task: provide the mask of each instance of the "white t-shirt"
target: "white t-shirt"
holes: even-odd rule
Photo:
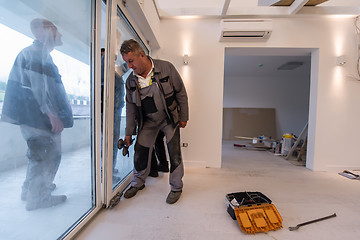
[[[152,66],[151,70],[149,72],[146,77],[146,78],[143,77],[139,75],[135,75],[138,77],[138,83],[139,81],[140,88],[144,88],[150,86],[152,83],[151,79],[153,74],[154,69],[154,65],[152,60],[151,59]]]

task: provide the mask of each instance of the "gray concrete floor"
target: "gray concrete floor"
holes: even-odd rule
[[[167,205],[165,200],[170,188],[168,182],[168,174],[161,173],[158,178],[148,178],[144,189],[131,199],[122,198],[118,205],[111,209],[104,209],[77,235],[76,240],[121,239],[166,239],[183,240],[192,239],[279,239],[287,240],[320,239],[358,239],[360,235],[360,222],[358,218],[360,211],[360,180],[352,180],[331,172],[313,172],[301,166],[297,166],[286,160],[269,152],[237,149],[233,147],[233,143],[243,143],[238,141],[224,141],[222,154],[223,162],[221,169],[204,168],[185,168],[183,195],[175,205]],[[89,158],[89,149],[85,149],[65,154],[55,181],[57,188],[53,194],[65,194],[69,197],[66,203],[52,208],[29,212],[24,209],[25,203],[20,200],[21,185],[25,176],[26,167],[20,167],[11,172],[2,172],[0,176],[0,239],[56,239],[83,214],[91,208],[90,162],[84,160]],[[226,212],[225,196],[230,192],[259,191],[271,199],[283,219],[283,229],[250,235],[243,233],[236,222]],[[295,226],[300,223],[333,214],[337,213],[337,217],[302,227],[298,231],[288,231],[288,226]]]
[[[112,209],[103,209],[78,235],[76,240],[121,239],[173,240],[232,239],[276,239],[280,240],[329,239],[359,239],[360,233],[360,222],[358,218],[360,214],[360,202],[359,180],[351,180],[332,172],[313,172],[301,166],[297,166],[284,159],[269,152],[244,150],[233,148],[234,141],[225,141],[223,145],[223,162],[221,170],[208,168],[203,169],[185,168],[184,185],[183,193],[179,201],[173,205],[166,204],[165,199],[169,191],[168,174],[162,174],[157,178],[148,178],[145,189],[141,191],[132,199],[123,199]],[[244,234],[240,229],[236,221],[232,220],[226,211],[225,196],[230,192],[259,191],[271,199],[283,219],[283,229],[250,235]],[[302,227],[296,231],[289,231],[287,227],[328,215],[337,213],[337,217]]]

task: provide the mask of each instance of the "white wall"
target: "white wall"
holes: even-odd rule
[[[198,165],[212,167],[221,167],[222,109],[223,76],[224,72],[224,49],[218,46],[217,35],[217,26],[219,21],[212,20],[208,21],[178,20],[162,20],[160,26],[160,50],[154,53],[154,57],[158,57],[172,62],[176,67],[183,78],[188,92],[190,112],[190,119],[186,128],[181,131],[181,137],[183,142],[188,142],[190,146],[182,149],[183,156],[186,166]],[[182,59],[185,53],[189,54],[189,65],[183,65]]]
[[[271,136],[280,140],[282,135],[285,133],[293,133],[298,136],[299,136],[308,120],[308,116],[309,94],[310,90],[309,81],[310,76],[307,78],[294,76],[289,78],[269,77],[264,78],[254,77],[240,77],[242,78],[229,77],[225,79],[223,105],[226,108],[275,108],[276,119],[276,126],[277,136]]]
[[[309,139],[307,167],[316,171],[360,168],[360,162],[357,150],[358,146],[356,138],[350,140],[352,136],[358,136],[360,132],[358,125],[360,117],[358,104],[360,100],[360,82],[352,80],[346,76],[356,74],[356,42],[354,18],[308,17],[299,17],[287,19],[273,19],[273,34],[267,42],[255,42],[219,43],[219,19],[213,19],[161,20],[159,41],[161,48],[152,55],[156,57],[169,60],[176,66],[183,78],[188,91],[190,106],[190,119],[189,124],[182,132],[182,141],[189,143],[189,148],[183,148],[184,164],[199,163],[209,167],[221,167],[221,144],[224,68],[224,47],[273,47],[310,48],[319,49],[313,51],[310,93]],[[342,67],[336,66],[335,57],[342,54],[347,55],[348,63]],[[182,61],[183,53],[188,53],[190,57],[189,65],[183,66]]]

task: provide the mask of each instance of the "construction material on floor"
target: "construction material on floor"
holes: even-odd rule
[[[246,144],[234,144],[232,145],[236,148],[249,150],[264,151],[268,150],[269,148],[262,146],[257,145],[253,145],[249,143],[250,144],[244,145]]]
[[[260,192],[238,192],[234,193],[230,193],[226,195],[226,199],[227,211],[232,218],[237,221],[240,228],[244,233],[249,234],[254,234],[260,232],[267,232],[271,230],[277,230],[282,228],[282,219],[279,213],[274,205],[272,204],[270,199]]]
[[[301,140],[304,138],[304,142],[300,150],[300,153],[302,154],[299,154],[297,160],[300,161],[301,161],[301,157],[304,153],[306,149],[307,145],[307,139],[308,127],[308,123],[306,123],[304,127],[299,136],[300,137],[297,137],[295,142],[290,150],[287,154],[285,158],[285,159],[289,160],[291,156],[292,156],[294,152],[297,148]]]
[[[246,148],[246,145],[244,144],[234,144],[234,147],[242,148]]]
[[[300,227],[306,225],[321,221],[331,218],[336,217],[336,213],[333,214],[329,216],[324,217],[309,221],[296,225],[298,226],[293,227],[289,227],[289,230],[292,231],[299,229]]]
[[[274,140],[268,137],[262,135],[262,136],[256,137],[252,137],[236,136],[233,137],[244,140],[251,140],[251,142],[248,142],[244,147],[244,144],[234,144],[234,147],[238,147],[243,148],[249,150],[254,150],[263,151],[272,149],[274,141],[276,140]]]
[[[344,172],[339,173],[339,175],[349,178],[349,179],[360,180],[360,175],[358,174],[356,174],[347,170],[342,171]]]
[[[282,156],[291,163],[298,166],[306,166],[306,156],[308,137],[307,135],[308,131],[308,123],[306,123],[303,129],[298,137],[292,133],[284,133],[282,137],[281,141],[276,140],[266,136],[262,135],[256,137],[240,136],[234,136],[234,138],[250,142],[245,143],[241,142],[240,144],[234,144],[235,148],[250,150],[263,151],[269,151],[273,153],[278,156]]]

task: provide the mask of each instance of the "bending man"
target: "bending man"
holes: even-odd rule
[[[170,204],[174,203],[179,199],[182,192],[184,170],[180,147],[180,129],[186,126],[188,119],[188,99],[185,87],[179,74],[173,65],[169,62],[157,59],[153,59],[146,55],[139,43],[132,39],[123,42],[120,51],[124,60],[133,71],[126,81],[126,119],[125,142],[129,147],[131,144],[131,136],[136,133],[137,127],[137,139],[135,144],[134,163],[134,172],[130,188],[125,192],[124,197],[129,198],[135,196],[137,192],[145,187],[145,179],[149,175],[151,163],[151,158],[154,144],[160,130],[165,134],[170,160],[170,181],[171,190],[167,197],[166,202]]]

